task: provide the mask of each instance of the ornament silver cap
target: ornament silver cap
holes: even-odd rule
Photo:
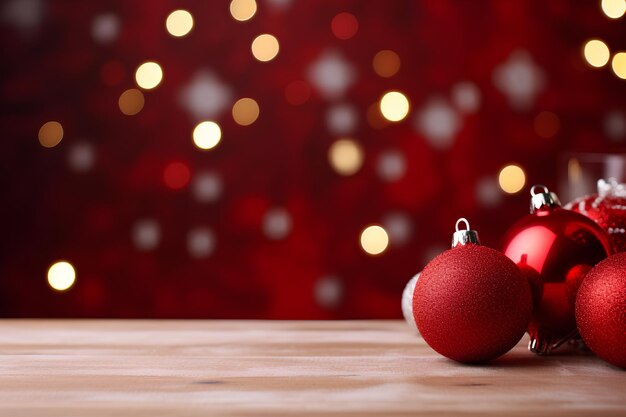
[[[478,234],[475,230],[471,230],[468,220],[464,218],[459,218],[455,225],[455,231],[452,238],[452,248],[460,245],[473,244],[480,245],[480,240]],[[459,227],[460,223],[464,223],[467,229],[460,229]]]
[[[530,212],[534,213],[538,211],[557,207],[561,207],[561,203],[557,195],[549,190],[545,185],[538,184],[531,187],[531,199]],[[538,189],[543,189],[542,192],[538,192]]]

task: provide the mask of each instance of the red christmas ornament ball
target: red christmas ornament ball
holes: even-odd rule
[[[579,289],[576,301],[576,319],[579,331],[586,344],[597,356],[618,367],[626,368],[626,253],[618,253],[599,263],[586,275]]]
[[[558,197],[544,186],[536,185],[531,188],[531,213],[522,218],[512,226],[503,238],[503,253],[517,264],[530,283],[534,300],[534,308],[528,329],[530,339],[529,350],[540,355],[548,354],[576,334],[575,301],[579,286],[587,272],[595,265],[607,257],[611,251],[607,233],[593,221],[583,215],[561,208]]]
[[[598,224],[604,230],[608,233],[613,252],[626,252],[626,184],[621,184],[610,178],[608,181],[598,180],[598,193],[576,199],[565,206],[568,209],[583,214]]]
[[[413,301],[414,317],[419,331],[427,343],[440,354],[456,361],[467,363],[479,363],[497,358],[512,349],[525,333],[532,312],[532,302],[529,284],[515,264],[501,253],[493,249],[478,245],[468,244],[455,247],[439,255],[426,266],[416,284]]]

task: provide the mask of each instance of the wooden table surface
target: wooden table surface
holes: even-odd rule
[[[1,320],[0,325],[0,416],[202,416],[213,415],[280,416],[348,415],[359,416],[443,415],[502,416],[626,416],[626,373],[593,357],[566,352],[551,357],[537,357],[526,351],[526,338],[511,352],[487,366],[471,366],[458,364],[437,355],[401,321],[353,321],[333,322],[271,321]]]

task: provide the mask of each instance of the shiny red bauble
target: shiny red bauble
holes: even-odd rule
[[[576,333],[575,308],[575,298],[582,279],[591,268],[610,254],[610,246],[607,233],[591,220],[580,214],[561,208],[557,197],[546,189],[546,193],[537,194],[533,193],[533,201],[538,204],[533,209],[531,214],[524,217],[511,227],[504,238],[503,252],[518,265],[527,278],[532,289],[534,308],[528,331],[530,338],[530,350],[539,354],[546,354]]]
[[[613,180],[598,180],[598,194],[591,195],[579,198],[569,203],[566,208],[580,213],[591,219],[609,234],[609,239],[612,245],[613,252],[626,252],[626,184],[620,184]]]
[[[414,318],[420,333],[426,342],[441,355],[460,362],[475,363],[488,361],[504,354],[514,347],[524,334],[530,318],[532,307],[531,293],[527,282],[513,262],[496,250],[475,244],[458,245],[439,255],[426,266],[416,283],[413,301]]]
[[[596,265],[585,277],[579,290],[576,302],[576,318],[580,334],[589,348],[601,358],[614,365],[626,369],[626,253],[620,253],[610,257]]]

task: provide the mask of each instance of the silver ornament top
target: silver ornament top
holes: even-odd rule
[[[557,207],[561,207],[561,203],[557,195],[549,190],[545,185],[538,184],[531,187],[531,197],[530,212],[533,213],[540,210]],[[543,192],[538,192],[535,190],[539,188],[543,188]]]
[[[480,240],[478,234],[475,230],[471,230],[468,220],[464,218],[459,218],[455,225],[455,232],[452,238],[452,248],[461,245],[471,244],[475,244],[480,245]],[[466,225],[466,230],[459,229],[460,222]]]

